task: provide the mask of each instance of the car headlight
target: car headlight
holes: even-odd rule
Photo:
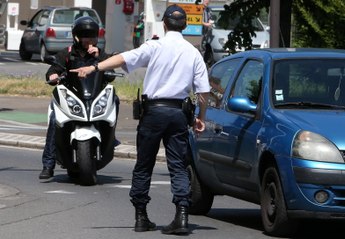
[[[268,40],[265,40],[262,45],[261,48],[269,48],[269,44]]]
[[[101,96],[99,98],[95,104],[93,108],[92,116],[95,117],[99,116],[100,115],[104,114],[104,113],[106,109],[108,104],[108,100],[111,92],[111,89],[105,89],[105,93]]]
[[[331,142],[327,139],[320,135],[309,131],[300,131],[296,136],[293,142],[292,152],[292,156],[303,159],[319,161],[326,162],[340,163],[344,163],[343,157],[337,147]]]
[[[226,43],[226,39],[224,38],[219,38],[218,41],[221,46],[224,47],[225,43]]]

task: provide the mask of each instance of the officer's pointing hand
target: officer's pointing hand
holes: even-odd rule
[[[95,67],[93,66],[85,66],[87,67],[82,67],[75,69],[71,69],[70,72],[78,73],[78,77],[84,78],[85,77],[91,73],[95,70]]]

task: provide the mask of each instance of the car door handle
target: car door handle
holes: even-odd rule
[[[229,136],[229,134],[223,131],[223,127],[220,125],[216,125],[214,128],[214,132],[217,134],[227,136]]]

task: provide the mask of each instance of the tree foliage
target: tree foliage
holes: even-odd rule
[[[295,22],[295,32],[293,45],[297,47],[313,47],[330,48],[345,49],[345,36],[342,29],[345,27],[345,4],[344,0],[315,0],[311,1],[297,0],[293,0],[293,14]]]
[[[241,1],[235,1],[228,5],[224,5],[225,11],[221,15],[219,21],[222,25],[226,28],[230,18],[234,19],[237,15],[240,18],[238,23],[228,36],[228,40],[224,46],[227,50],[228,48],[231,53],[235,53],[239,49],[243,48],[247,50],[252,48],[252,37],[256,36],[254,27],[252,25],[252,20],[260,15],[261,9],[265,8],[268,13],[269,0],[245,0]]]
[[[284,47],[290,47],[290,41],[292,46],[297,47],[341,48],[345,49],[345,35],[342,30],[345,25],[345,0],[315,0],[311,1],[301,0],[280,0],[280,33],[279,31],[280,41],[279,46]],[[225,49],[229,49],[230,53],[235,53],[238,48],[243,48],[247,50],[252,48],[252,38],[255,34],[254,28],[251,23],[252,19],[259,16],[263,8],[269,13],[270,0],[235,0],[228,5],[224,5],[225,9],[220,18],[225,29],[229,18],[239,15],[239,23],[229,35],[227,43],[224,46]],[[293,31],[291,31],[291,16],[294,17],[293,22],[294,24]],[[292,42],[290,40],[291,36],[291,32],[293,33]],[[201,0],[196,0],[196,3],[201,2]]]

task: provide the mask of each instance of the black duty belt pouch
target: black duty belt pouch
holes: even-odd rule
[[[190,97],[188,97],[184,99],[182,105],[182,109],[187,118],[188,124],[189,126],[193,126],[195,118],[195,105]]]
[[[136,98],[133,102],[133,119],[138,120],[139,120],[142,114],[142,104],[140,98],[140,88],[138,88],[137,95],[137,100]]]

